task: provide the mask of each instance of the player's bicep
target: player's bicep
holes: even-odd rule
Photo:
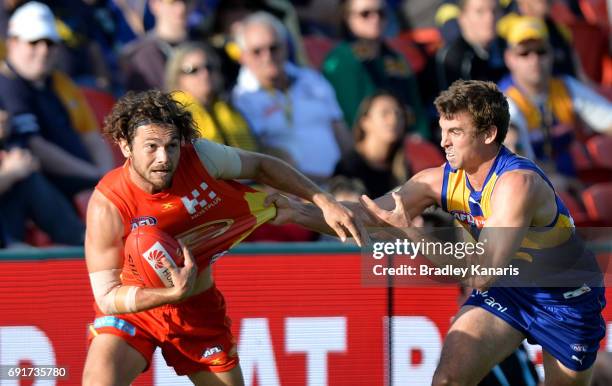
[[[539,201],[539,184],[538,177],[530,173],[516,172],[502,176],[496,185],[491,200],[492,214],[487,220],[478,240],[484,244],[486,258],[485,265],[492,267],[503,267],[513,258],[527,233]]]
[[[491,204],[492,212],[487,221],[485,226],[500,227],[527,227],[531,223],[539,203],[541,178],[532,172],[517,171],[504,174],[497,182],[491,197]]]
[[[109,202],[99,191],[95,190],[90,200],[87,212],[87,224],[85,240],[85,257],[89,273],[105,270],[116,269],[121,269],[123,265],[123,247],[122,243],[123,225],[120,215],[116,207]]]

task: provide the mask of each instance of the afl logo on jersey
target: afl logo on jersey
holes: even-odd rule
[[[473,216],[472,214],[462,211],[450,211],[454,218],[460,222],[481,228],[484,227],[485,222],[485,218],[482,216]]]
[[[152,226],[157,224],[157,220],[155,217],[149,216],[144,216],[140,217],[132,218],[131,223],[131,229],[132,231],[140,226]]]

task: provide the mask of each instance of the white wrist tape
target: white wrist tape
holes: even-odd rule
[[[119,296],[119,289],[122,288],[120,276],[121,269],[111,269],[89,273],[91,285],[96,303],[102,312],[110,315],[125,312],[136,312],[136,294],[139,288],[135,286],[126,286],[121,295],[124,296]],[[117,308],[117,301],[121,302],[123,300],[122,309]]]
[[[127,293],[124,298],[124,305],[126,312],[127,312],[131,313],[136,312],[136,295],[137,291],[141,288],[134,286],[129,286],[128,289]]]

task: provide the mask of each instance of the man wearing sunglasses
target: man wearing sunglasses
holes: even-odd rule
[[[511,125],[518,131],[519,147],[523,154],[529,158],[536,161],[553,176],[557,175],[558,188],[572,188],[571,182],[576,174],[569,147],[574,143],[579,121],[594,131],[612,133],[612,104],[587,86],[571,76],[553,76],[553,59],[552,50],[548,42],[547,28],[542,20],[529,17],[520,17],[511,28],[507,36],[508,47],[505,53],[505,61],[512,74],[500,82],[500,88],[508,96],[511,118]]]
[[[38,159],[46,176],[69,198],[79,191],[93,187],[99,178],[114,165],[110,150],[100,135],[93,113],[78,88],[65,74],[54,70],[56,47],[60,41],[53,14],[45,4],[31,1],[16,10],[9,21],[6,60],[0,64],[0,101],[8,113],[11,133],[8,141],[11,145],[29,148]]]
[[[332,88],[322,75],[310,69],[299,67],[287,61],[286,30],[280,21],[266,12],[257,12],[247,17],[242,23],[242,27],[235,39],[241,49],[241,68],[233,94],[233,102],[251,125],[253,131],[264,151],[279,156],[293,164],[299,170],[317,182],[321,182],[332,175],[336,164],[340,157],[341,149],[347,150],[353,145],[349,133],[344,123],[341,111]]]

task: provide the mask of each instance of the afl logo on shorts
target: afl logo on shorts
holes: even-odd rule
[[[217,346],[207,348],[203,351],[202,356],[204,358],[209,358],[215,355],[215,354],[219,354],[223,352],[223,349],[221,345],[217,345]]]
[[[587,352],[588,347],[586,346],[588,345],[580,344],[572,344],[571,347],[573,351],[578,352]]]

